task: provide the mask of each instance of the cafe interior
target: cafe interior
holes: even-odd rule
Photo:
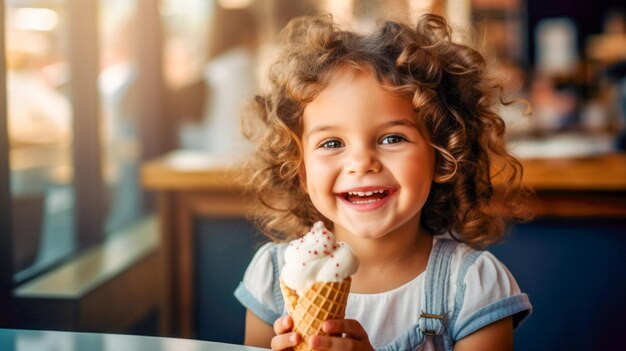
[[[365,32],[388,19],[415,23],[425,12],[443,15],[452,27],[454,41],[475,47],[487,56],[492,74],[502,79],[504,98],[523,102],[501,106],[499,112],[507,126],[507,146],[524,166],[523,181],[534,193],[530,201],[533,219],[513,225],[501,241],[488,249],[508,267],[533,305],[532,315],[515,330],[514,341],[517,350],[623,350],[626,343],[626,302],[626,113],[626,4],[619,0],[291,0],[0,0],[0,197],[0,328],[7,330],[34,330],[117,334],[189,339],[242,345],[246,310],[233,295],[255,251],[268,240],[255,225],[253,199],[240,175],[253,146],[242,136],[240,116],[253,96],[268,89],[267,71],[276,52],[278,33],[293,17],[330,13],[339,25]],[[32,337],[24,342],[13,341],[14,350],[64,350],[54,338]]]

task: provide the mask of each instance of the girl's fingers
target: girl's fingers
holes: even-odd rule
[[[316,350],[373,350],[367,334],[359,322],[352,320],[341,319],[337,320],[331,320],[325,321],[322,325],[322,330],[330,336],[325,336],[317,335],[310,337],[309,342],[310,346]]]
[[[298,344],[301,340],[300,334],[293,332],[282,334],[276,336],[272,338],[271,343],[271,350],[284,350],[292,347]]]
[[[368,338],[367,334],[363,328],[360,323],[355,320],[347,319],[338,319],[334,320],[329,320],[325,321],[322,325],[322,330],[326,333],[330,335],[338,335],[347,334],[351,338],[359,340],[367,340]]]
[[[274,323],[274,330],[277,335],[271,339],[271,346],[272,350],[284,350],[292,347],[298,344],[301,340],[301,336],[297,333],[291,332],[293,325],[293,321],[289,315],[277,319]]]
[[[290,331],[293,327],[293,321],[289,315],[287,315],[277,319],[274,323],[274,332],[278,335],[283,334]]]
[[[314,335],[309,338],[309,344],[313,349],[322,351],[331,350],[343,351],[354,350],[360,350],[360,342],[355,339],[338,337]]]

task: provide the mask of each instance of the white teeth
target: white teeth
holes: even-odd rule
[[[368,204],[373,203],[379,201],[379,199],[368,199],[370,200],[354,201],[351,203],[358,204]]]
[[[385,192],[385,190],[370,190],[372,191],[362,192],[348,192],[349,195],[354,195],[363,197],[364,196],[370,196],[377,193],[381,193],[381,194]]]

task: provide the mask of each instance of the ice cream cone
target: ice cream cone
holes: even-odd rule
[[[281,279],[280,283],[282,292],[285,302],[287,310],[294,322],[294,326],[293,331],[298,332],[302,337],[302,341],[294,347],[294,351],[308,351],[313,350],[309,347],[308,338],[313,335],[325,335],[322,331],[322,323],[326,320],[344,318],[347,301],[351,283],[351,278],[349,277],[340,282],[317,282],[307,289],[299,297],[296,292],[285,285]]]

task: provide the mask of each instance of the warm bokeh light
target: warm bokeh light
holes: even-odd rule
[[[56,12],[50,9],[40,8],[18,8],[13,15],[13,26],[17,29],[21,30],[52,31],[58,26],[58,16]]]
[[[253,0],[218,0],[219,5],[224,8],[227,9],[236,9],[243,8],[247,7],[252,4]]]

